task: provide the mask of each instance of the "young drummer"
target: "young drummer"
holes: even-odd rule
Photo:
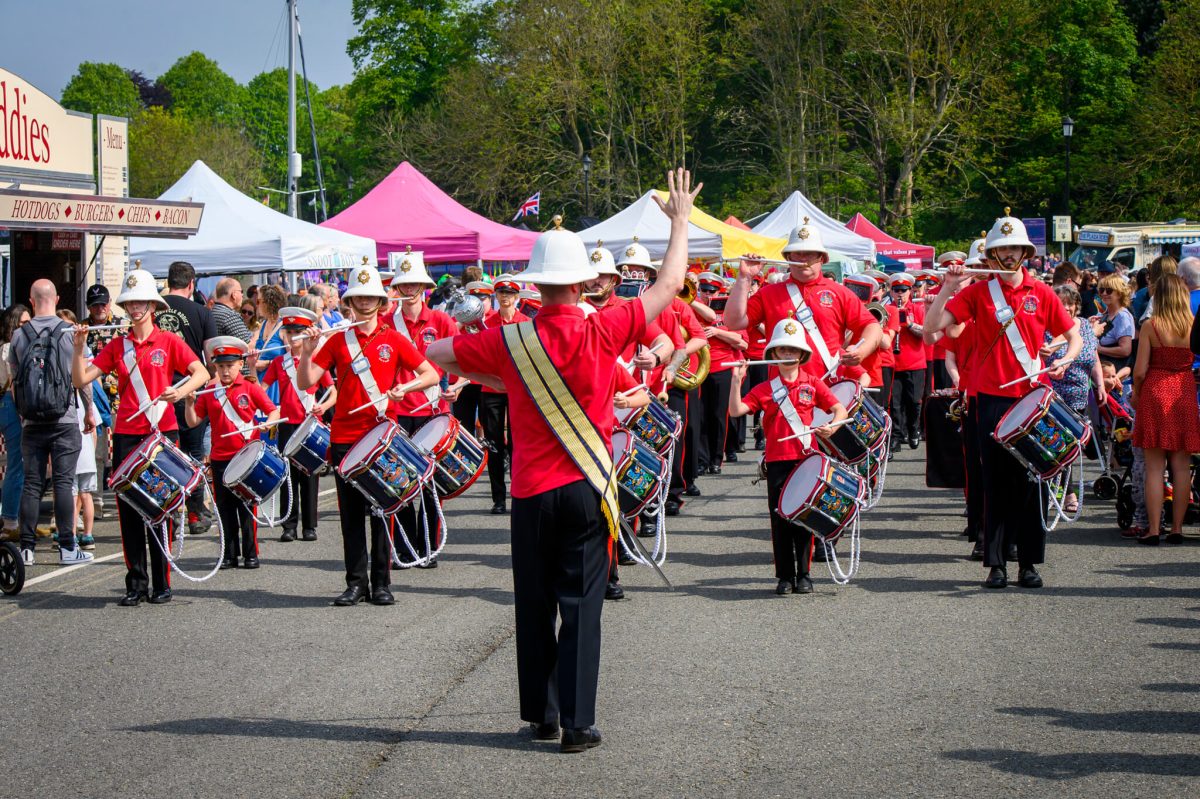
[[[249,347],[245,342],[235,336],[217,336],[204,342],[206,358],[216,372],[217,378],[209,387],[216,390],[197,397],[188,397],[185,406],[185,416],[189,427],[196,427],[205,419],[210,420],[211,436],[210,461],[215,504],[224,532],[224,553],[221,569],[237,567],[240,552],[243,568],[256,570],[260,566],[256,523],[253,510],[225,485],[224,477],[230,461],[257,433],[253,431],[255,410],[260,410],[267,414],[267,422],[275,422],[279,417],[279,411],[260,385],[244,379],[241,372]]]
[[[297,371],[301,342],[296,340],[297,336],[315,332],[318,319],[316,312],[305,308],[289,306],[281,309],[282,336],[287,351],[273,360],[264,375],[264,385],[278,384],[282,422],[279,426],[279,447],[282,452],[298,428],[309,415],[320,417],[336,404],[336,390],[328,373],[323,374],[317,384],[305,390],[299,389]],[[317,507],[318,479],[316,475],[307,475],[293,466],[289,471],[293,500],[289,516],[284,520],[280,542],[290,542],[297,539],[297,523],[302,522],[302,540],[317,541]],[[317,402],[318,387],[324,393],[323,402]]]
[[[129,318],[132,326],[129,332],[110,341],[89,364],[83,359],[88,327],[78,326],[74,337],[73,384],[80,389],[106,374],[116,374],[119,402],[112,438],[113,464],[120,464],[155,430],[174,442],[178,440],[178,425],[171,404],[200,387],[210,378],[207,371],[180,336],[160,330],[154,323],[153,309],[168,307],[155,288],[155,278],[146,270],[132,270],[124,280],[124,289],[116,301]],[[141,515],[117,502],[123,551],[127,569],[126,582],[127,592],[120,606],[135,606],[146,600],[154,604],[169,602],[172,596],[166,559],[160,548],[148,540],[152,534]],[[171,378],[176,372],[190,375],[185,383],[177,388],[171,385]],[[151,404],[149,410],[138,413],[143,403]],[[147,572],[147,546],[151,571]]]
[[[778,377],[759,384],[743,398],[741,394],[741,384],[746,372],[745,364],[735,367],[730,388],[729,414],[737,417],[762,410],[766,445],[765,455],[768,489],[768,501],[777,585],[775,594],[812,593],[813,587],[809,574],[814,540],[812,532],[779,516],[776,509],[786,480],[797,464],[813,451],[813,442],[810,435],[783,440],[795,434],[794,422],[810,427],[816,407],[833,414],[832,424],[846,418],[847,411],[824,382],[805,371],[802,366],[811,358],[812,353],[800,324],[796,320],[784,319],[776,324],[764,354],[767,359],[782,359],[794,362],[778,364]],[[833,432],[832,426],[823,426],[812,431],[822,438],[829,438]]]
[[[384,417],[396,418],[397,404],[409,393],[418,395],[438,381],[438,371],[421,356],[405,336],[380,324],[379,313],[389,299],[375,267],[363,266],[352,270],[349,288],[342,294],[357,320],[366,324],[333,334],[318,351],[316,338],[302,341],[296,379],[302,391],[316,385],[327,370],[335,368],[338,399],[331,427],[330,459],[336,467],[353,446]],[[395,603],[390,588],[391,549],[384,520],[369,512],[369,505],[362,493],[339,476],[335,477],[343,539],[347,588],[333,603],[339,606],[353,606],[369,597],[372,604],[387,605]],[[370,577],[369,582],[365,519],[369,514],[371,533]],[[386,398],[373,407],[359,408],[369,401]],[[405,382],[405,375],[416,373],[416,380]]]

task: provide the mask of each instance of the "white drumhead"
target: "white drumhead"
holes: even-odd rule
[[[622,425],[625,425],[629,419],[637,409],[628,407],[624,408],[618,408],[614,406],[614,415],[617,422]]]
[[[613,431],[611,439],[613,458],[614,462],[619,462],[630,448],[630,434],[625,430],[619,429]]]
[[[1037,386],[1011,407],[1002,418],[996,428],[995,435],[1002,438],[1012,434],[1026,423],[1044,397],[1046,392],[1051,390],[1045,386]]]
[[[253,439],[234,455],[227,466],[224,477],[226,485],[239,482],[248,474],[258,460],[266,444],[260,439]]]
[[[451,425],[451,415],[438,415],[433,417],[409,437],[412,442],[426,451],[432,451],[442,439]]]
[[[311,431],[320,420],[313,416],[308,416],[297,428],[293,433],[283,450],[285,456],[289,457],[298,451]]]
[[[810,455],[801,462],[788,478],[781,493],[778,505],[781,514],[789,516],[797,511],[803,502],[807,500],[817,483],[826,459],[819,452]]]
[[[391,421],[386,421],[380,423],[366,433],[349,451],[345,457],[344,462],[350,464],[361,463],[384,436],[394,425]]]
[[[849,409],[861,388],[854,381],[844,380],[832,385],[830,389],[839,403]],[[833,420],[833,413],[825,411],[815,407],[812,426],[817,427],[825,425]]]

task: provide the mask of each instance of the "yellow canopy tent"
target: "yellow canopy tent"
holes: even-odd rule
[[[689,221],[698,227],[722,237],[722,257],[727,258],[735,258],[748,253],[755,253],[769,259],[782,259],[782,248],[786,243],[786,239],[768,237],[735,227],[713,217],[694,207],[691,214]],[[665,191],[658,191],[659,196],[665,201],[668,195]]]

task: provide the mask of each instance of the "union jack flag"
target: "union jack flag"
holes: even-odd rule
[[[515,216],[513,217],[513,221],[529,215],[538,215],[540,211],[540,191],[534,194],[521,204]]]

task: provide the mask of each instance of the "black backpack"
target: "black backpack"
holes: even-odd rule
[[[24,419],[31,422],[57,422],[70,410],[74,391],[69,366],[63,363],[59,346],[62,324],[45,329],[35,337],[25,336],[29,340],[22,352],[13,379],[14,400],[18,414]]]

